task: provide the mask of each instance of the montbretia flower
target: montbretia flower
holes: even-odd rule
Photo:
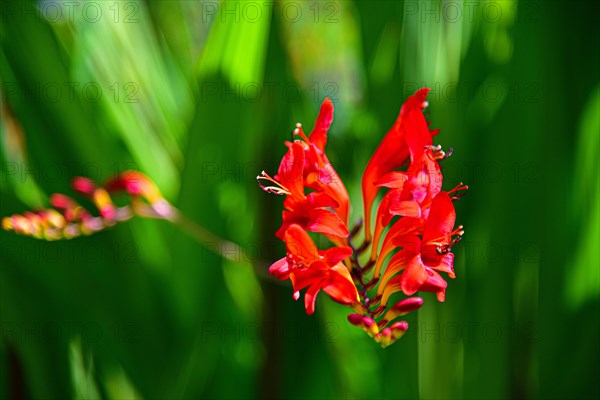
[[[425,88],[418,91],[405,102],[396,121],[373,154],[367,165],[362,178],[364,213],[364,242],[356,246],[352,245],[360,228],[360,221],[349,235],[350,207],[346,187],[324,153],[327,135],[333,120],[333,102],[325,98],[310,136],[304,133],[299,123],[293,133],[302,139],[285,143],[288,149],[274,179],[265,173],[258,177],[260,185],[265,191],[285,196],[281,227],[275,235],[286,243],[286,256],[273,264],[268,271],[280,280],[290,279],[294,289],[294,298],[299,299],[301,289],[306,288],[305,307],[308,314],[314,313],[316,294],[322,289],[334,300],[355,310],[348,317],[349,322],[361,328],[384,348],[402,337],[408,328],[408,322],[396,320],[421,307],[424,302],[422,297],[410,297],[419,292],[434,292],[440,302],[445,300],[447,284],[440,272],[455,278],[453,247],[464,234],[462,226],[454,227],[456,218],[453,202],[464,195],[468,187],[462,184],[447,192],[442,190],[443,177],[440,163],[453,152],[445,153],[439,145],[433,145],[433,138],[440,130],[430,130],[424,115],[429,89]],[[319,251],[308,232],[325,236],[335,246]],[[373,224],[372,213],[380,191],[385,191],[378,205]],[[369,248],[368,257],[361,257]]]
[[[280,280],[291,279],[294,289],[294,299],[298,300],[301,290],[308,287],[305,297],[305,307],[308,314],[313,314],[315,306],[316,296],[321,289],[327,293],[332,299],[342,304],[351,305],[359,303],[358,293],[348,270],[342,262],[352,256],[352,249],[348,247],[335,247],[325,250],[318,250],[313,241],[303,228],[296,224],[291,224],[285,232],[284,240],[286,244],[287,256],[277,261],[270,267],[269,272]]]
[[[346,238],[349,234],[345,223],[334,211],[329,210],[340,205],[338,202],[326,193],[317,191],[306,194],[303,175],[305,162],[305,152],[299,140],[289,146],[288,151],[281,161],[278,172],[274,179],[270,177],[264,172],[257,179],[270,182],[274,186],[263,186],[264,190],[274,193],[287,195],[284,201],[283,222],[276,236],[282,240],[285,233],[290,224],[298,224],[308,231],[332,235]]]
[[[402,107],[395,123],[386,135],[372,156],[364,172],[362,182],[365,223],[365,234],[367,242],[371,240],[371,212],[374,201],[380,188],[378,184],[381,178],[390,172],[404,165],[411,153],[409,146],[414,149],[420,145],[424,147],[432,143],[432,137],[437,134],[440,130],[429,130],[427,123],[421,110],[428,106],[427,97],[429,89],[425,88],[420,90],[408,99]]]
[[[303,177],[307,187],[314,190],[323,192],[335,200],[337,204],[333,208],[345,224],[348,224],[349,212],[349,196],[346,187],[329,161],[325,153],[325,148],[327,141],[327,134],[333,119],[333,104],[331,100],[326,98],[322,105],[318,116],[315,122],[315,126],[308,137],[304,133],[301,124],[297,124],[294,134],[300,136],[304,142],[301,142],[305,151],[305,167],[303,173]]]
[[[397,244],[402,247],[390,260],[379,284],[378,294],[382,296],[381,304],[386,304],[391,294],[400,290],[409,296],[419,291],[431,291],[436,293],[439,301],[444,301],[445,295],[446,283],[438,272],[443,272],[452,278],[456,278],[453,267],[454,255],[450,251],[451,246],[457,243],[463,235],[462,226],[454,229],[456,215],[450,196],[445,192],[441,192],[433,199],[429,216],[424,223],[422,237],[417,235],[406,235],[398,239]]]
[[[2,225],[5,230],[12,230],[17,233],[40,239],[48,240],[69,239],[83,235],[89,235],[113,226],[118,223],[129,219],[134,215],[155,218],[170,219],[173,215],[174,209],[162,195],[154,183],[142,173],[135,171],[126,171],[102,186],[98,186],[90,179],[83,177],[74,177],[72,184],[73,188],[78,192],[90,198],[99,212],[97,216],[82,206],[74,199],[66,195],[58,193],[54,194],[50,197],[50,203],[54,208],[22,213],[3,218]],[[129,196],[130,204],[122,206],[115,205],[110,194],[119,191],[125,191]]]
[[[263,190],[274,194],[285,195],[282,225],[275,235],[283,240],[285,232],[292,223],[298,224],[308,231],[324,234],[335,243],[343,244],[349,235],[347,226],[349,205],[349,199],[347,190],[326,156],[324,150],[327,139],[327,133],[333,117],[333,105],[328,98],[323,104],[313,130],[308,137],[303,131],[301,124],[297,124],[294,134],[298,136],[303,140],[296,140],[292,143],[286,143],[288,150],[281,162],[277,174],[273,179],[264,171],[257,178]],[[262,185],[261,181],[268,183]]]
[[[391,188],[383,198],[377,213],[372,246],[372,259],[375,259],[380,237],[384,229],[394,216],[400,216],[420,218],[425,217],[433,198],[441,191],[442,183],[442,174],[432,149],[427,145],[424,151],[416,153],[415,159],[411,154],[411,162],[406,172],[400,171],[392,171],[380,178],[376,185],[380,187],[386,187]]]

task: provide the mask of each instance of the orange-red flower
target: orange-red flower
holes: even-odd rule
[[[327,293],[333,300],[343,304],[350,305],[359,302],[358,293],[348,270],[342,261],[352,256],[352,249],[348,247],[335,247],[325,250],[318,250],[313,241],[303,228],[296,224],[291,224],[286,231],[284,238],[286,244],[287,256],[277,261],[271,265],[269,272],[280,280],[291,279],[294,289],[294,299],[298,300],[301,290],[308,287],[305,297],[305,307],[308,314],[313,314],[315,306],[316,296],[321,289]]]
[[[333,120],[333,114],[334,110],[332,101],[327,97],[323,103],[313,129],[310,135],[306,136],[302,129],[302,125],[298,123],[294,133],[304,139],[305,161],[303,176],[307,187],[314,190],[324,192],[336,201],[337,205],[333,207],[336,212],[344,223],[348,225],[349,209],[349,197],[346,187],[329,161],[325,153],[325,148],[327,141],[327,134]]]
[[[422,111],[428,104],[426,100],[429,89],[424,87],[418,91],[405,102],[395,123],[386,135],[372,156],[364,172],[362,182],[365,223],[365,235],[367,241],[371,241],[371,213],[373,204],[380,187],[380,180],[387,174],[397,168],[403,166],[413,150],[413,159],[418,158],[420,152],[419,147],[424,147],[431,144],[431,137],[438,133],[438,130],[430,131]]]
[[[450,197],[447,192],[440,192],[432,202],[431,209],[423,227],[422,238],[417,235],[404,235],[396,243],[403,248],[392,257],[379,283],[378,294],[382,295],[382,303],[387,305],[387,300],[391,294],[400,290],[409,296],[419,291],[428,291],[435,292],[439,301],[444,301],[447,284],[438,272],[446,272],[451,278],[455,277],[453,266],[454,256],[450,251],[451,246],[458,241],[463,233],[461,225],[455,231],[454,226],[456,217],[455,210]],[[453,234],[457,236],[453,240]],[[396,274],[402,271],[400,275]]]
[[[305,151],[300,141],[294,141],[289,147],[280,164],[278,172],[274,179],[264,173],[258,179],[269,181],[273,186],[262,186],[264,190],[273,193],[286,195],[284,202],[285,209],[282,213],[283,224],[275,235],[282,240],[287,229],[291,224],[300,224],[305,230],[346,238],[349,234],[346,225],[332,209],[339,206],[339,202],[323,191],[313,191],[306,196],[304,182]]]
[[[406,172],[400,171],[393,171],[386,174],[377,182],[377,186],[390,188],[382,200],[378,209],[373,238],[372,249],[372,259],[375,259],[380,237],[384,229],[394,216],[413,217],[417,218],[426,217],[432,200],[441,190],[442,184],[442,175],[437,159],[444,154],[439,148],[436,154],[430,145],[425,145],[424,151],[410,151],[416,158],[412,160]],[[412,136],[409,131],[407,137]]]
[[[463,233],[462,226],[454,229],[456,215],[452,201],[462,197],[455,192],[468,188],[462,184],[449,192],[442,191],[443,177],[439,162],[448,156],[438,146],[434,146],[432,138],[438,131],[429,129],[422,111],[427,105],[427,89],[421,89],[405,102],[395,123],[375,151],[364,172],[362,183],[364,205],[365,237],[363,244],[354,248],[352,241],[359,230],[358,224],[349,238],[347,227],[349,223],[349,200],[345,186],[327,159],[325,148],[328,130],[332,122],[333,106],[329,99],[324,100],[311,135],[305,135],[299,123],[294,133],[303,139],[285,143],[288,148],[274,180],[264,173],[257,179],[271,182],[273,186],[261,186],[267,191],[285,196],[282,226],[275,235],[286,242],[286,256],[271,266],[270,273],[280,279],[290,279],[294,288],[294,298],[298,299],[300,290],[306,288],[305,305],[308,314],[313,314],[316,294],[322,289],[338,302],[352,307],[355,313],[348,316],[349,322],[361,328],[384,348],[400,339],[409,327],[407,322],[394,320],[423,306],[423,298],[411,297],[390,301],[392,294],[411,296],[420,291],[436,293],[438,301],[444,301],[447,283],[439,273],[445,273],[454,278],[454,256],[450,251],[452,245],[459,241]],[[324,234],[335,246],[326,250],[318,250],[307,231]],[[378,205],[374,226],[371,222],[372,209],[380,190],[386,191]],[[364,265],[359,256],[370,247],[372,252]]]

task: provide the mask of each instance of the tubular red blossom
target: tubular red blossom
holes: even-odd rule
[[[426,217],[432,199],[441,191],[442,183],[442,173],[430,145],[424,145],[422,152],[410,146],[411,152],[411,164],[406,172],[393,171],[381,177],[379,186],[387,186],[391,188],[380,204],[377,216],[372,247],[372,259],[376,259],[376,253],[382,231],[394,216],[416,217],[414,218]],[[419,145],[427,143],[425,139]],[[409,133],[406,138],[413,136]]]
[[[310,231],[344,238],[349,235],[347,227],[343,220],[333,211],[340,204],[333,198],[325,192],[311,192],[306,196],[304,183],[305,153],[303,145],[300,141],[294,141],[289,147],[279,166],[278,173],[273,180],[265,173],[258,177],[259,181],[269,181],[274,186],[260,186],[267,192],[287,195],[284,201],[285,209],[282,213],[282,224],[276,234],[278,238],[283,239],[286,231],[291,224],[297,224]]]
[[[379,190],[377,183],[385,174],[403,165],[411,153],[415,157],[419,155],[418,145],[431,144],[431,138],[439,131],[430,131],[421,110],[428,105],[426,100],[429,89],[424,87],[418,91],[405,102],[396,121],[375,151],[368,164],[363,175],[362,183],[365,221],[365,234],[367,241],[371,241],[371,211],[373,203]],[[430,140],[425,140],[428,134]]]
[[[322,104],[319,114],[315,121],[315,125],[310,135],[306,136],[302,129],[302,125],[298,123],[294,133],[302,138],[305,144],[304,149],[306,153],[304,172],[304,177],[307,187],[316,190],[322,191],[337,201],[337,205],[334,209],[344,223],[348,225],[349,209],[349,197],[346,187],[329,161],[325,153],[325,148],[327,141],[327,134],[333,120],[333,114],[334,110],[332,101],[327,97]]]
[[[381,322],[384,326],[387,322],[399,317],[403,316],[407,314],[420,308],[423,304],[423,299],[418,297],[412,297],[401,300],[388,310],[384,318]]]
[[[322,290],[337,302],[350,306],[355,312],[347,317],[350,323],[361,328],[384,348],[400,339],[408,329],[407,322],[394,320],[418,309],[424,304],[421,297],[398,298],[393,306],[388,306],[391,296],[411,296],[420,291],[434,292],[440,302],[445,300],[447,284],[440,273],[455,277],[451,247],[459,241],[463,233],[462,226],[454,228],[456,215],[452,202],[463,196],[467,187],[461,184],[449,192],[442,192],[442,172],[438,162],[450,156],[432,143],[433,136],[439,132],[429,129],[422,111],[427,105],[428,89],[421,89],[404,104],[395,123],[383,139],[368,163],[362,179],[365,239],[356,249],[351,244],[361,227],[356,224],[348,240],[349,205],[347,189],[328,160],[325,151],[328,130],[333,120],[333,105],[328,98],[323,103],[312,133],[307,137],[299,123],[293,133],[303,139],[285,144],[288,148],[275,180],[264,173],[258,179],[269,184],[260,186],[266,191],[286,196],[282,224],[276,235],[286,243],[286,256],[273,264],[268,271],[279,279],[290,279],[294,289],[294,299],[301,297],[299,291],[306,288],[305,307],[308,314],[314,313],[316,295]],[[319,250],[306,231],[324,234],[335,246],[326,250]],[[371,211],[380,189],[386,192],[378,205],[374,226],[371,226]],[[359,256],[368,250],[370,245],[371,249],[368,261],[363,265]]]
[[[349,272],[342,262],[352,255],[352,249],[348,247],[334,247],[323,251],[318,249],[310,237],[302,227],[296,224],[291,224],[286,231],[284,239],[286,244],[287,256],[271,265],[269,272],[279,279],[284,280],[289,278],[292,282],[294,289],[294,298],[298,300],[300,290],[308,287],[305,297],[305,307],[308,314],[312,314],[314,311],[316,296],[321,289],[337,302],[348,305],[359,302],[358,293],[353,283]]]
[[[333,117],[334,109],[331,99],[325,98],[321,106],[319,114],[316,119],[314,128],[310,135],[310,139],[311,143],[315,145],[321,152],[324,152],[327,141],[327,134],[330,127],[333,121]]]
[[[437,271],[447,273],[451,278],[455,277],[453,266],[454,255],[449,251],[454,240],[452,236],[456,234],[460,237],[463,233],[461,227],[454,229],[456,215],[452,201],[447,192],[440,192],[432,202],[429,216],[425,223],[422,239],[418,236],[412,235],[405,236],[400,244],[403,248],[392,257],[380,282],[378,294],[382,294],[382,303],[386,303],[387,299],[392,293],[401,290],[407,295],[411,295],[418,291],[430,291],[438,293],[438,301],[444,301],[446,283]],[[400,271],[404,272],[392,279]]]

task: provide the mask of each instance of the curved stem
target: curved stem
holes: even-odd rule
[[[241,262],[245,256],[242,247],[235,243],[222,238],[192,220],[179,210],[173,207],[171,216],[166,219],[180,228],[196,241],[205,246],[228,261],[238,264],[251,265],[255,274],[265,280],[284,284],[284,282],[277,279],[268,273],[268,269],[269,263],[262,260],[250,260],[246,263]],[[226,253],[222,249],[227,249]]]

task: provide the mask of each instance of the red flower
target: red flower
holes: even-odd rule
[[[428,105],[426,99],[429,89],[425,88],[419,90],[405,102],[395,123],[386,135],[372,156],[364,172],[362,182],[366,241],[371,242],[371,212],[373,203],[379,190],[378,184],[381,178],[391,171],[403,165],[408,157],[412,155],[414,160],[420,156],[418,148],[431,144],[431,137],[440,131],[430,131],[421,110]],[[409,146],[413,149],[411,152]]]
[[[437,159],[444,156],[440,148],[435,148],[438,153],[434,153],[431,145],[426,145],[423,151],[411,151],[418,159],[413,159],[407,171],[393,171],[386,174],[377,182],[377,186],[391,188],[382,200],[378,209],[372,245],[372,259],[375,259],[381,233],[394,216],[416,217],[414,218],[426,217],[432,199],[441,191],[442,183],[442,176]],[[407,137],[414,136],[407,132]]]
[[[454,226],[456,217],[455,210],[450,197],[447,192],[441,192],[433,200],[429,216],[425,222],[422,238],[416,235],[405,235],[395,242],[403,248],[392,257],[379,284],[378,294],[382,295],[382,304],[387,304],[387,300],[391,294],[400,290],[409,296],[418,291],[429,291],[436,292],[439,301],[444,301],[447,284],[437,271],[447,273],[451,278],[455,277],[453,266],[454,256],[450,251],[451,246],[458,241],[463,233],[461,225],[455,231]],[[403,271],[401,275],[396,275],[399,271]],[[456,240],[451,237],[457,235]]]
[[[316,191],[305,195],[304,179],[305,151],[300,141],[296,141],[289,146],[288,151],[281,161],[278,172],[274,179],[264,173],[257,179],[269,181],[276,186],[262,186],[265,191],[278,194],[286,194],[284,205],[285,209],[282,213],[283,223],[275,235],[282,240],[287,229],[291,224],[298,224],[307,230],[342,237],[347,237],[349,233],[345,223],[334,212],[329,209],[339,206],[338,202],[326,193]]]
[[[352,249],[348,247],[333,247],[327,250],[318,250],[313,241],[303,228],[295,224],[291,224],[286,231],[284,239],[286,243],[287,255],[270,266],[269,272],[280,280],[291,279],[294,289],[294,299],[299,299],[299,291],[308,287],[305,297],[305,307],[308,314],[313,314],[317,294],[322,288],[334,301],[348,305],[359,302],[358,293],[347,268],[342,262],[352,255]]]
[[[321,191],[327,194],[336,201],[337,205],[333,208],[345,224],[348,224],[349,210],[349,198],[347,190],[345,186],[326,156],[325,151],[328,130],[333,120],[333,114],[334,110],[332,101],[327,97],[323,102],[318,116],[315,121],[315,125],[310,135],[306,136],[302,129],[302,125],[298,124],[294,133],[299,136],[304,140],[305,157],[304,178],[306,186],[314,190]]]
[[[279,279],[290,279],[294,288],[294,298],[298,300],[300,290],[306,288],[305,305],[308,315],[313,313],[317,293],[322,289],[338,302],[352,307],[356,313],[348,316],[349,322],[361,328],[384,348],[402,337],[408,328],[407,322],[393,320],[421,307],[424,301],[418,297],[401,298],[392,306],[387,306],[391,295],[401,292],[410,297],[418,291],[435,292],[439,301],[444,301],[447,284],[439,272],[445,272],[454,279],[452,245],[462,238],[462,226],[454,229],[456,215],[452,201],[462,197],[454,192],[468,188],[462,184],[449,192],[442,192],[442,172],[438,161],[447,157],[440,146],[433,146],[432,137],[438,132],[429,129],[422,111],[427,105],[426,99],[429,89],[421,89],[404,103],[397,120],[375,151],[366,168],[362,180],[365,228],[365,241],[356,248],[351,245],[359,226],[354,227],[352,236],[348,237],[349,200],[346,188],[328,160],[325,151],[328,130],[332,122],[333,106],[329,98],[324,101],[311,134],[307,137],[298,123],[294,133],[302,139],[286,144],[288,148],[274,180],[264,173],[257,179],[272,182],[274,186],[262,186],[266,191],[285,195],[282,226],[275,235],[286,242],[286,257],[274,263],[268,271]],[[307,231],[323,234],[337,246],[327,250],[318,250]],[[381,187],[388,189],[378,206],[372,237],[371,232],[371,210]],[[372,252],[369,260],[363,266],[360,255],[370,247]]]

